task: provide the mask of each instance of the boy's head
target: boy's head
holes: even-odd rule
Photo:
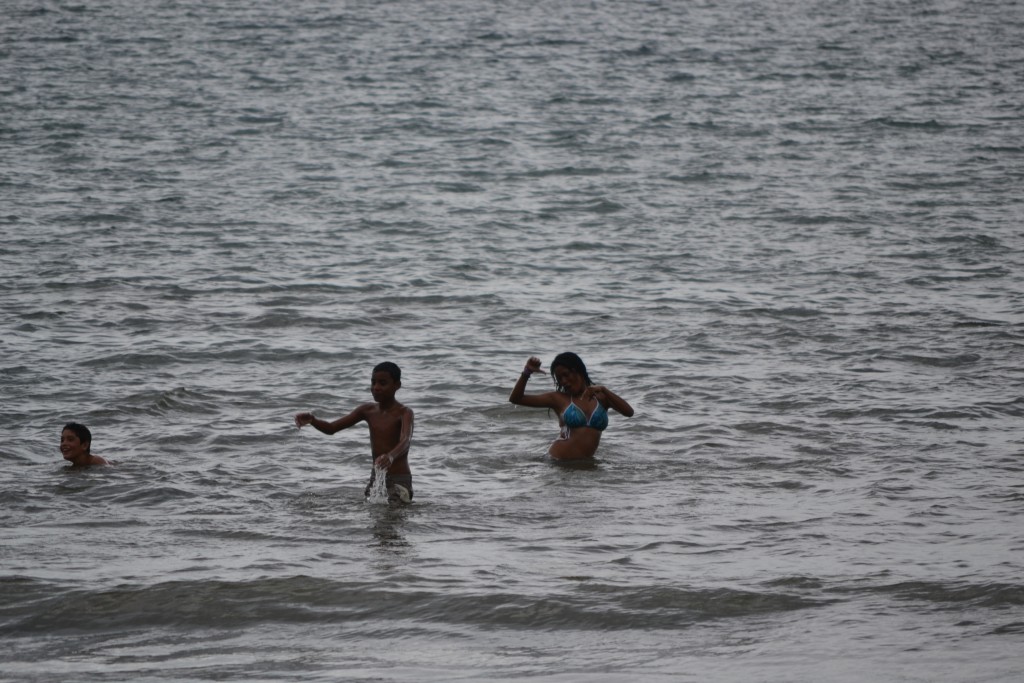
[[[61,436],[60,449],[63,454],[65,459],[73,460],[90,454],[91,442],[91,431],[85,426],[75,422],[69,422],[62,429]]]
[[[401,381],[401,371],[398,365],[392,362],[383,362],[374,367],[373,374],[380,372],[385,372],[389,374],[395,382],[400,383]]]
[[[394,362],[383,362],[374,367],[372,375],[371,392],[375,401],[379,402],[387,402],[393,400],[396,392],[401,386],[401,370]]]

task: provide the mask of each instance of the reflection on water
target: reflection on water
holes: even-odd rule
[[[594,471],[600,469],[600,462],[598,458],[592,458],[568,460],[564,460],[548,457],[544,459],[554,468],[571,471]]]
[[[404,549],[410,547],[410,543],[406,539],[406,531],[405,527],[409,511],[409,505],[398,503],[386,503],[382,505],[367,506],[371,532],[378,548],[389,550]]]

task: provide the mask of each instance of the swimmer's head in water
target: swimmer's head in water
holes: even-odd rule
[[[70,431],[75,434],[87,454],[90,452],[91,442],[91,432],[86,426],[75,422],[68,422],[62,429],[62,433],[65,431]]]
[[[73,422],[65,425],[61,432],[60,444],[59,448],[64,459],[74,464],[91,464],[92,458],[90,453],[91,439],[91,432],[83,425]]]
[[[592,385],[593,383],[581,358],[573,352],[563,352],[556,356],[550,365],[550,372],[557,390],[562,393],[572,393],[566,383],[574,373],[584,382],[584,387]]]

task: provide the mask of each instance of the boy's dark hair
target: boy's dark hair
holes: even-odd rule
[[[397,382],[401,382],[401,370],[397,364],[387,361],[389,362],[383,362],[377,365],[373,369],[373,374],[381,371],[386,372]]]
[[[79,423],[73,422],[69,422],[60,431],[69,430],[73,431],[82,443],[84,444],[86,453],[90,453],[91,441],[91,432],[87,427]]]
[[[564,367],[581,375],[584,379],[587,386],[593,385],[593,383],[581,358],[576,354],[572,352],[564,352],[557,355],[551,363],[549,367],[551,376],[555,383],[557,390],[562,393],[567,393],[566,389],[560,385],[555,377],[555,371],[556,367],[560,366]]]

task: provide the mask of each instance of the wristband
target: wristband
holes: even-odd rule
[[[527,365],[523,370],[521,374],[527,379],[529,379],[535,371],[530,368]]]

